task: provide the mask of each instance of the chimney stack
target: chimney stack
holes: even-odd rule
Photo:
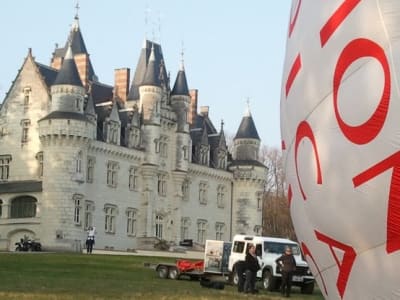
[[[128,68],[122,68],[118,69],[115,69],[115,78],[114,89],[116,92],[118,97],[125,102],[126,102],[129,90],[130,73],[130,69]]]

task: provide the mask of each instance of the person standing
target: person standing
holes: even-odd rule
[[[296,269],[296,262],[290,247],[286,247],[283,255],[276,259],[276,263],[281,267],[282,278],[281,293],[287,297],[290,297],[291,290],[291,286],[293,273]]]
[[[86,244],[87,254],[91,254],[93,249],[93,245],[95,244],[95,227],[89,227],[88,232],[87,230],[87,235]]]
[[[246,277],[244,285],[244,292],[247,293],[251,293],[253,294],[258,292],[258,291],[255,287],[256,278],[257,272],[260,268],[260,267],[257,256],[256,255],[256,246],[253,244],[249,244],[249,248],[245,258],[246,270],[245,275],[246,273]]]

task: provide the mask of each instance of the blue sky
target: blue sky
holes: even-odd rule
[[[286,36],[291,4],[291,0],[254,0],[250,1],[206,0],[199,1],[177,0],[117,0],[113,1],[97,0],[79,0],[79,17],[81,30],[96,73],[102,83],[113,84],[115,68],[129,67],[132,75],[136,65],[144,37],[161,43],[166,65],[171,74],[171,81],[174,81],[180,64],[182,48],[184,53],[184,62],[189,88],[199,89],[199,106],[209,106],[211,118],[218,129],[223,118],[225,132],[229,135],[235,135],[249,99],[251,111],[263,144],[273,147],[280,147],[279,105],[283,65],[285,53]],[[49,64],[56,42],[61,46],[65,44],[76,10],[76,0],[15,0],[2,2],[0,22],[2,42],[0,61],[0,102],[2,101],[31,47],[37,62]]]

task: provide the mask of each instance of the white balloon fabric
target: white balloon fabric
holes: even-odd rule
[[[281,134],[290,209],[297,236],[310,267],[325,298],[354,300],[377,299],[400,299],[400,96],[399,92],[400,60],[400,0],[293,0],[287,38],[281,97]]]

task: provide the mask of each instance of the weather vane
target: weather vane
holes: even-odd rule
[[[79,5],[79,0],[77,0],[76,3],[75,7],[76,11],[76,17],[78,18],[80,6]]]

